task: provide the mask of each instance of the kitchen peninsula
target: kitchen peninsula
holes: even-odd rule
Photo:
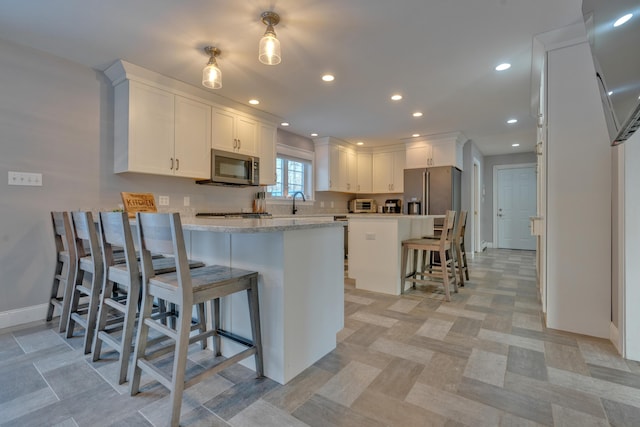
[[[283,385],[336,347],[336,335],[344,326],[344,302],[343,224],[325,218],[221,219],[183,218],[186,248],[190,258],[200,260],[208,264],[220,264],[259,272],[259,292],[265,375]],[[222,303],[223,326],[232,332],[245,336],[251,336],[246,297],[242,294],[234,294]],[[223,355],[235,354],[241,348],[223,340]],[[253,369],[254,360],[250,358],[242,363]]]
[[[441,215],[413,215],[391,214],[353,214],[348,216],[349,220],[349,277],[355,280],[355,288],[394,295],[400,295],[401,245],[403,240],[420,237],[433,234],[434,219],[445,217]]]

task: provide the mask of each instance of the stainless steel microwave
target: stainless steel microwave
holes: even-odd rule
[[[207,180],[203,180],[195,181],[199,184],[227,185],[246,186],[259,186],[259,158],[252,156],[233,152],[229,152],[216,149],[212,149],[211,154],[211,178]]]

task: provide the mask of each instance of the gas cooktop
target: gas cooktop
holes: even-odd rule
[[[235,212],[202,212],[200,213],[196,213],[196,217],[206,217],[229,218],[272,218],[271,214],[267,213]]]

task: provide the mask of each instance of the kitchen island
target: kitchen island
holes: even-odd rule
[[[222,219],[184,218],[183,225],[189,258],[200,260],[208,264],[217,264],[257,271],[259,275],[259,294],[265,375],[281,384],[285,384],[336,347],[336,334],[344,327],[344,299],[343,224],[324,218]],[[222,302],[223,326],[232,332],[245,336],[251,336],[246,295],[241,293],[232,295]],[[231,355],[243,348],[234,343],[223,340],[223,355]],[[255,369],[253,357],[242,362],[245,366]]]
[[[394,295],[400,295],[401,245],[403,240],[420,237],[433,234],[434,219],[445,217],[441,215],[414,215],[392,214],[349,214],[349,252],[348,269],[349,277],[355,280],[355,288]]]

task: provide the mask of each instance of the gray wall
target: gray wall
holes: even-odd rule
[[[183,196],[191,196],[191,209],[225,211],[250,207],[254,189],[199,186],[190,179],[134,174],[113,175],[113,105],[111,84],[101,73],[45,53],[0,40],[0,175],[5,182],[0,188],[0,312],[47,303],[54,267],[54,247],[50,214],[51,210],[98,209],[111,209],[119,207],[121,191],[146,192],[170,196],[170,210],[183,210]],[[43,174],[43,187],[7,186],[7,171],[38,172]]]
[[[537,157],[534,151],[525,153],[517,153],[505,155],[488,156],[484,157],[484,168],[482,172],[482,183],[485,193],[482,205],[481,220],[481,240],[492,243],[493,237],[493,172],[494,166],[514,164],[537,163]]]

